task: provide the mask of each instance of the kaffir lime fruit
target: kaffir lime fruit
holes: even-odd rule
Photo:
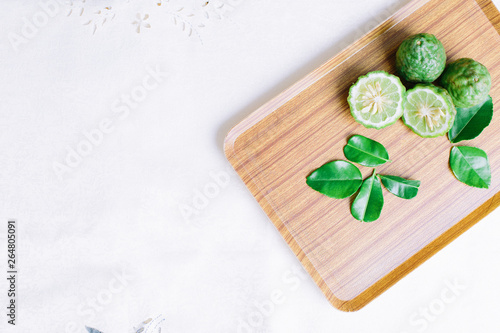
[[[486,67],[480,63],[469,58],[461,58],[449,64],[446,68],[441,78],[441,85],[446,89],[451,96],[456,107],[467,108],[483,102],[488,96],[491,86],[491,77]]]
[[[450,97],[445,89],[429,84],[417,84],[414,88],[407,91],[406,101],[402,118],[404,123],[413,131],[421,137],[436,137],[446,134],[452,126],[456,115],[456,110]]]
[[[446,54],[443,45],[434,35],[426,33],[421,33],[409,37],[401,43],[396,54],[396,68],[403,79],[410,82],[432,82],[438,78],[445,68],[446,60]]]
[[[351,113],[357,122],[368,128],[372,128],[379,129],[390,125],[394,123],[402,116],[404,99],[406,89],[405,88],[398,77],[383,71],[375,71],[359,77],[356,83],[352,85],[349,91],[348,102],[350,107]]]

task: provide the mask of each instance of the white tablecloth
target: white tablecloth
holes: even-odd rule
[[[135,332],[148,317],[153,320],[144,325],[145,332],[291,332],[498,332],[500,325],[499,209],[363,309],[355,313],[343,313],[331,307],[227,162],[222,151],[223,138],[230,128],[256,108],[347,46],[409,1],[348,1],[224,0],[210,1],[152,0],[118,1],[108,0],[43,0],[0,2],[0,251],[6,251],[7,219],[17,219],[18,271],[16,327],[7,323],[7,252],[2,252],[0,279],[0,332],[86,332],[85,325],[106,332]]]

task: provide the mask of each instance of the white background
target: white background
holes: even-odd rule
[[[345,313],[334,309],[308,276],[224,157],[222,146],[225,133],[248,114],[347,46],[409,1],[237,0],[213,1],[203,8],[204,1],[149,1],[76,0],[49,7],[50,18],[42,9],[43,1],[1,1],[0,6],[0,219],[1,252],[6,250],[6,219],[18,219],[18,315],[15,329],[6,323],[6,280],[0,272],[0,332],[84,332],[84,324],[106,332],[131,332],[142,320],[160,315],[162,332],[455,332],[498,332],[500,328],[499,209],[494,212],[359,312]],[[123,98],[134,92],[140,101],[127,108]],[[208,186],[214,195],[205,202],[198,197]],[[2,273],[6,271],[6,252],[0,253]],[[86,156],[67,157],[79,149],[88,150]],[[97,134],[103,121],[109,130],[101,137]],[[162,73],[156,81],[148,74],[157,69]],[[94,133],[94,143],[89,146],[85,133]],[[282,294],[277,303],[269,305],[275,293]],[[220,186],[214,187],[213,174],[219,175]],[[448,285],[458,283],[461,287],[453,292]],[[428,320],[420,313],[430,307]],[[149,90],[141,89],[144,79]],[[158,332],[149,326],[146,333]]]

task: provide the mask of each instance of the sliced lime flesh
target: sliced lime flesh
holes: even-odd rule
[[[357,82],[350,88],[348,100],[351,112],[356,121],[366,127],[380,129],[395,123],[403,115],[403,104],[405,93],[405,88],[398,77],[382,71],[375,71],[363,76],[359,77]]]
[[[446,134],[452,126],[456,111],[451,101],[451,98],[444,89],[430,85],[417,85],[407,92],[405,107],[404,106],[403,120],[410,129],[420,136],[425,137],[436,137]]]

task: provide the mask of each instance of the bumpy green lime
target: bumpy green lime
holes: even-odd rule
[[[450,97],[445,89],[428,84],[417,84],[414,88],[407,91],[407,99],[404,108],[404,112],[402,118],[404,123],[417,134],[422,137],[436,137],[446,134],[452,126],[456,115],[456,110]]]
[[[488,96],[491,86],[491,77],[486,67],[480,63],[469,58],[461,58],[449,64],[446,68],[441,79],[441,84],[450,94],[456,107],[463,108],[468,108],[483,102]]]
[[[394,123],[402,116],[404,99],[406,89],[397,76],[389,74],[383,71],[373,71],[364,76],[360,76],[355,84],[350,87],[348,101],[350,107],[351,113],[357,122],[368,128],[374,128],[379,129],[390,125]]]
[[[426,33],[421,33],[409,37],[401,43],[396,54],[396,66],[399,73],[406,81],[413,82],[432,82],[438,78],[445,68],[446,60],[446,54],[443,45],[434,35]]]

